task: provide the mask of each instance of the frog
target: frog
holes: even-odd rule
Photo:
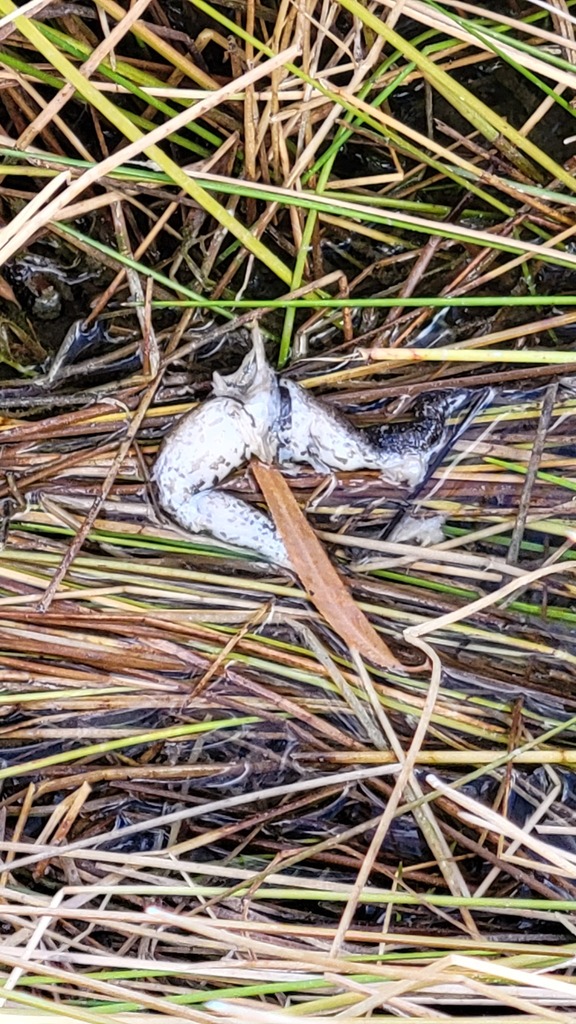
[[[445,441],[447,416],[462,404],[462,394],[442,396],[423,402],[415,422],[359,430],[343,415],[295,381],[278,376],[267,362],[262,334],[257,326],[252,331],[252,349],[232,375],[213,374],[211,397],[182,417],[163,441],[151,475],[161,507],[187,531],[206,532],[224,542],[245,547],[262,558],[287,568],[292,568],[286,548],[270,519],[256,507],[216,487],[254,457],[285,468],[304,463],[324,474],[362,470],[376,470],[383,481],[412,489],[424,479],[433,459]]]

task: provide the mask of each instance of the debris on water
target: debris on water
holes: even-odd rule
[[[444,513],[431,516],[418,516],[405,514],[401,521],[389,535],[389,541],[396,543],[411,543],[426,547],[433,546],[445,540],[444,534],[442,529],[447,517]]]
[[[420,331],[407,341],[406,347],[429,348],[449,344],[452,340],[454,336],[454,329],[450,322],[450,311],[449,307],[439,309],[428,324]]]
[[[58,318],[61,314],[64,303],[69,303],[73,300],[72,286],[79,284],[94,276],[94,269],[87,270],[77,269],[75,265],[71,267],[65,267],[52,257],[46,256],[36,253],[28,252],[9,266],[10,282],[27,310],[36,318],[42,320],[50,320]]]
[[[71,325],[64,338],[53,360],[48,373],[48,381],[52,382],[57,378],[63,366],[73,364],[80,358],[84,359],[88,358],[101,348],[107,337],[105,329],[101,321],[97,319],[91,326],[86,326],[84,320],[78,320]]]
[[[0,316],[0,364],[7,366],[18,374],[25,376],[33,376],[34,368],[40,365],[46,358],[47,354],[45,349],[38,340],[34,331],[26,316],[18,310],[11,316]]]
[[[56,319],[61,315],[64,298],[71,299],[71,292],[63,277],[62,272],[46,258],[28,253],[10,268],[11,283],[21,296],[24,306],[34,318],[42,320]]]

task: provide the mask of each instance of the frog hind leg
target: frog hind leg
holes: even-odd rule
[[[248,503],[224,491],[206,490],[189,496],[178,508],[177,513],[172,509],[172,516],[185,529],[194,533],[205,532],[226,543],[249,549],[265,559],[291,569],[291,563],[285,547],[272,521],[263,513]]]

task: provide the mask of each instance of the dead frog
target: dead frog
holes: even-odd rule
[[[384,481],[413,488],[425,478],[429,466],[446,440],[446,422],[450,413],[462,403],[462,397],[440,396],[424,405],[417,422],[362,430],[293,381],[279,378],[267,362],[259,329],[253,331],[253,349],[233,375],[213,374],[213,395],[196,409],[182,417],[163,442],[152,473],[161,507],[182,526],[193,532],[206,532],[223,541],[253,550],[266,559],[290,568],[290,559],[273,523],[266,515],[240,499],[216,489],[218,484],[254,456],[268,462],[309,464],[319,472],[377,470]]]

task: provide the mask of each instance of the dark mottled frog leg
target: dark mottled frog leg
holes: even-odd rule
[[[432,396],[424,396],[417,406],[415,423],[409,424],[400,424],[383,427],[368,428],[366,432],[372,441],[384,451],[391,450],[397,453],[399,444],[405,450],[418,449],[422,452],[426,463],[424,474],[402,502],[401,506],[381,533],[381,539],[385,539],[396,529],[403,518],[407,509],[412,505],[435,470],[455,442],[464,434],[479,412],[492,401],[495,389],[487,388],[474,396],[469,390],[451,391]],[[466,414],[460,422],[450,427],[447,421],[451,415],[463,408],[466,404],[470,404]]]

